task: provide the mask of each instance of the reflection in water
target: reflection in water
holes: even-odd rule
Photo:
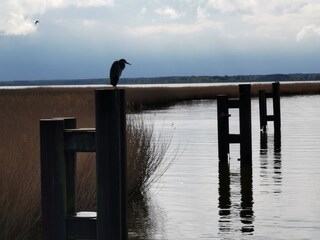
[[[157,208],[157,204],[156,204],[148,197],[143,197],[137,200],[130,202],[128,210],[128,238],[131,240],[146,240],[155,239],[156,236],[159,236],[160,239],[165,239],[165,230],[163,225],[165,221],[162,209]]]
[[[219,214],[220,217],[219,222],[219,230],[222,232],[229,232],[230,230],[230,225],[229,227],[230,219],[230,213],[231,213],[230,209],[231,205],[230,192],[230,172],[229,165],[227,162],[219,161]]]
[[[282,181],[282,166],[281,155],[281,151],[279,150],[280,151],[275,150],[274,153],[274,168],[273,166],[274,172],[274,177],[273,175],[274,182],[276,186],[280,186],[281,187]],[[275,189],[274,193],[281,193],[281,188],[277,188],[279,189]]]
[[[240,222],[242,223],[241,230],[244,233],[250,234],[254,231],[254,227],[253,222],[254,222],[253,199],[252,176],[252,166],[248,164],[241,164],[240,171],[240,179],[238,174],[230,174],[230,167],[228,163],[219,162],[219,217],[220,215],[219,224],[219,233],[222,234],[226,232],[230,232],[232,230],[236,230],[236,227],[232,226],[235,216],[235,212],[240,213]],[[238,198],[239,192],[233,193],[231,195],[231,187],[235,187],[238,191],[240,188],[240,199]],[[238,203],[239,199],[241,201],[240,206]],[[236,225],[238,223],[233,223]]]
[[[249,232],[249,233],[254,231],[253,220],[254,222],[253,199],[252,177],[252,166],[248,164],[241,163],[241,170],[240,168],[241,176],[241,208],[240,215],[242,224],[243,222],[242,232]]]
[[[282,175],[281,146],[280,139],[277,139],[278,137],[272,135],[270,136],[269,137],[267,133],[260,133],[260,166],[261,170],[260,171],[260,175],[264,180],[264,185],[268,187],[270,185],[268,177],[270,173],[272,174],[273,184],[275,187],[273,190],[274,193],[281,193],[281,189],[279,186],[281,187],[282,181]],[[270,158],[268,158],[268,151],[272,150],[271,151],[273,150],[273,163],[273,169],[269,169],[268,165],[270,160]],[[274,145],[272,146],[268,146],[268,141],[270,142],[274,141]]]
[[[268,133],[266,132],[261,131],[260,134],[260,153],[262,154],[267,151],[268,147]],[[277,133],[274,133],[273,138],[274,147],[274,151],[279,152],[281,151],[281,134]]]
[[[320,109],[320,96],[315,96],[282,98],[283,110],[283,130],[281,151],[274,144],[274,134],[272,130],[259,141],[260,134],[258,114],[252,114],[253,146],[253,160],[252,175],[248,169],[240,169],[240,162],[236,161],[237,156],[232,157],[230,164],[219,166],[216,127],[216,101],[196,101],[190,106],[178,105],[167,110],[150,111],[150,116],[157,115],[155,129],[171,129],[173,122],[176,129],[170,147],[174,150],[178,144],[183,147],[186,141],[187,146],[179,159],[160,180],[162,184],[153,187],[150,198],[140,211],[136,207],[134,216],[130,226],[130,239],[168,240],[183,239],[268,239],[272,238],[283,239],[317,239],[320,233],[320,191],[318,185],[320,174],[319,148],[320,136],[320,129],[319,124],[320,112],[313,109]],[[238,118],[231,118],[230,122],[233,132],[238,133]],[[253,113],[258,111],[258,99],[252,99]],[[236,144],[234,149],[237,153],[239,149]]]

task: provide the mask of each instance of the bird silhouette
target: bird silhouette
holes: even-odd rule
[[[116,86],[118,82],[122,72],[125,68],[125,64],[132,65],[129,63],[124,59],[120,59],[120,60],[113,62],[113,63],[110,69],[110,76],[109,74],[110,79],[110,83],[113,87],[117,87]]]
[[[34,25],[36,25],[40,22],[38,21],[39,20],[35,21]]]

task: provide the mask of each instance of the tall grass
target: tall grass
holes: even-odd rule
[[[40,239],[39,230],[39,222],[41,214],[40,195],[39,123],[39,119],[44,118],[73,116],[77,118],[79,127],[94,127],[94,95],[93,90],[67,89],[60,90],[48,89],[39,89],[35,90],[2,90],[0,96],[0,194],[0,239]],[[161,142],[154,138],[152,125],[146,124],[144,119],[129,116],[127,129],[128,151],[128,191],[130,199],[142,196],[156,179],[162,174],[171,163],[162,161],[171,138],[164,138]],[[82,210],[95,210],[95,167],[94,154],[78,154],[77,187],[77,209]]]

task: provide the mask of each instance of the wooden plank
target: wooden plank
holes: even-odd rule
[[[91,128],[87,129],[66,129],[64,132],[64,139],[65,143],[64,147],[65,151],[78,152],[95,152],[96,150],[95,135],[95,129],[89,129]]]
[[[68,215],[66,219],[66,223],[68,231],[68,236],[67,234],[68,239],[88,239],[86,240],[96,239],[96,222],[97,216],[96,212],[79,212],[74,215]]]
[[[239,99],[228,99],[228,108],[239,108]]]
[[[229,133],[228,138],[229,143],[240,143],[240,134],[230,134]]]
[[[267,121],[274,121],[274,115],[267,115],[266,117]]]
[[[266,98],[273,98],[273,92],[266,92]]]

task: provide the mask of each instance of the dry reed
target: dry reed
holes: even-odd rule
[[[2,90],[0,96],[0,120],[1,124],[0,135],[1,146],[0,151],[0,239],[39,239],[39,224],[41,210],[40,203],[40,186],[39,133],[39,119],[46,118],[75,116],[78,121],[78,127],[94,127],[94,94],[92,89],[32,89],[23,90]],[[128,148],[128,191],[131,198],[139,196],[147,191],[153,181],[161,174],[156,173],[158,164],[163,172],[170,163],[166,165],[162,161],[169,142],[162,141],[162,143],[154,142],[152,127],[148,127],[141,118],[129,118],[127,130]],[[78,154],[77,175],[77,210],[95,210],[95,167],[94,154]]]

